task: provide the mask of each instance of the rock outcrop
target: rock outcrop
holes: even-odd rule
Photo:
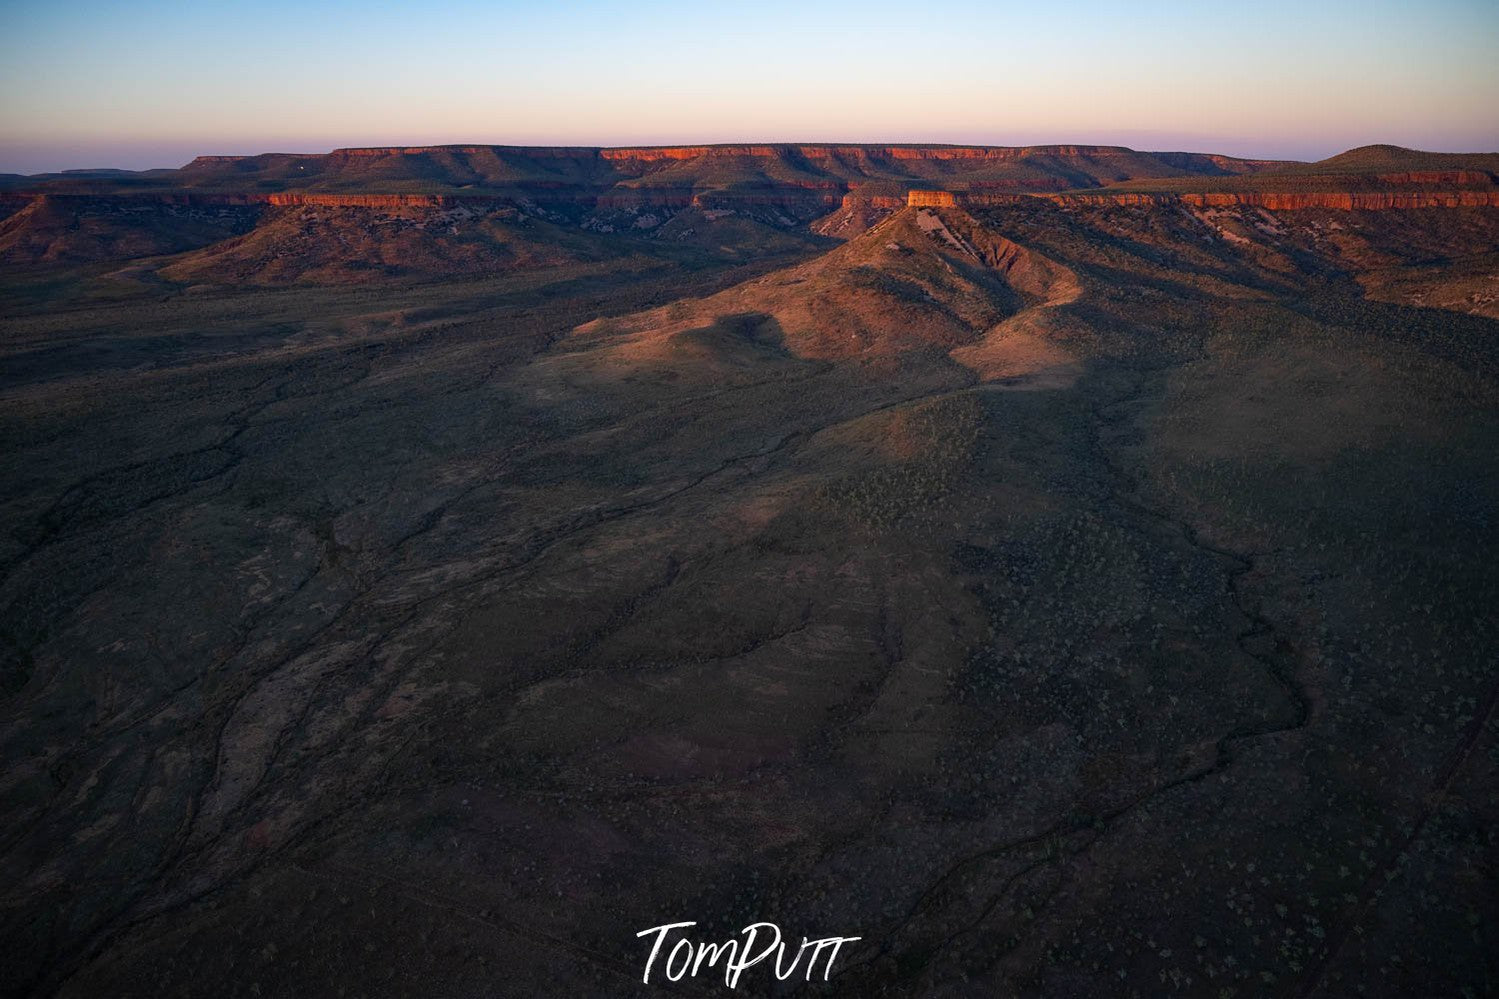
[[[325,154],[271,153],[252,156],[200,156],[172,176],[154,173],[148,183],[174,189],[285,192],[291,191],[527,194],[582,199],[606,195],[613,188],[639,183],[651,185],[664,177],[699,194],[706,189],[734,190],[766,184],[832,191],[836,198],[867,182],[891,182],[904,187],[920,187],[923,181],[960,186],[980,185],[1005,190],[1067,190],[1151,177],[1217,176],[1257,171],[1262,165],[1245,161],[1235,168],[1173,154],[1166,158],[1122,147],[1069,145],[1017,147],[992,146],[809,144],[733,144],[642,147],[397,146],[337,149]],[[123,182],[91,177],[91,194],[123,189]],[[53,191],[77,190],[82,178],[49,181]]]
[[[1351,152],[1319,164],[1291,164],[1196,153],[1147,153],[1116,146],[1062,145],[1019,147],[918,144],[753,144],[640,147],[398,146],[337,149],[325,154],[274,153],[251,156],[201,156],[176,173],[40,180],[33,193],[160,198],[179,204],[322,206],[378,209],[435,208],[482,202],[533,203],[576,216],[589,211],[756,207],[810,222],[852,196],[874,211],[906,204],[928,206],[1013,204],[1018,197],[1041,196],[1066,204],[1150,205],[1177,202],[1203,206],[1246,204],[1278,210],[1312,207],[1359,209],[1494,205],[1499,198],[1499,156],[1431,154],[1389,148]]]
[[[1062,205],[1143,207],[1178,204],[1199,208],[1243,205],[1277,211],[1312,209],[1363,210],[1486,207],[1499,207],[1499,188],[1489,190],[1450,190],[1278,192],[1274,191],[1156,192],[1098,192],[1023,194],[911,191],[907,202],[913,206],[938,207],[953,205],[972,207],[999,207],[1019,204],[1030,198],[1043,198]]]
[[[0,249],[7,261],[45,263],[128,258],[194,249],[264,224],[273,210],[298,208],[384,213],[385,219],[348,220],[355,227],[428,213],[515,213],[600,234],[651,230],[687,211],[713,222],[726,215],[782,229],[807,226],[820,235],[849,239],[901,208],[1006,207],[1041,198],[1063,206],[1222,208],[1244,206],[1275,211],[1318,209],[1353,211],[1499,207],[1499,154],[1428,154],[1382,146],[1355,151],[1315,164],[1290,164],[1190,153],[1143,153],[1121,147],[1061,145],[1025,147],[817,144],[736,144],[645,147],[396,146],[339,149],[325,154],[272,153],[253,156],[200,156],[179,171],[103,171],[8,181],[0,196]],[[551,262],[548,254],[507,241],[504,249],[473,245],[409,251],[407,255],[462,270],[513,260]],[[395,250],[385,245],[360,257],[374,272],[403,267]],[[268,253],[294,240],[284,231],[279,242],[253,243]],[[693,239],[692,226],[685,222],[667,232]]]
[[[274,206],[307,206],[388,209],[417,207],[422,208],[444,208],[467,202],[471,203],[495,200],[482,198],[465,198],[447,195],[413,194],[338,194],[311,192],[288,192],[265,195],[265,203]]]
[[[957,204],[956,198],[952,192],[931,190],[913,190],[908,192],[906,204],[911,207],[951,207]]]
[[[1042,195],[1060,204],[1146,206],[1173,204],[1183,204],[1193,207],[1225,207],[1243,205],[1277,211],[1311,209],[1364,210],[1475,207],[1499,207],[1499,190],[1427,190],[1423,191],[1307,192],[1244,191],[1240,192],[1172,193],[1087,193]],[[1000,199],[997,195],[974,200],[962,199],[964,203],[991,205],[1015,202],[1016,198]]]

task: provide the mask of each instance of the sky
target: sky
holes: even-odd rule
[[[0,0],[0,172],[179,166],[195,155],[325,150],[341,146],[446,143],[613,145],[738,141],[941,142],[1013,145],[1071,141],[1311,160],[1375,141],[1443,151],[1499,151],[1499,0],[1171,2],[831,2],[466,3],[121,2]]]

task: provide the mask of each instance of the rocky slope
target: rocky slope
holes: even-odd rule
[[[808,233],[847,239],[907,204],[1001,208],[1039,197],[1059,204],[1204,209],[1242,205],[1276,211],[1499,207],[1499,155],[1430,154],[1390,147],[1367,147],[1315,164],[1293,164],[1191,153],[1149,153],[1104,146],[735,145],[621,148],[458,146],[341,149],[330,153],[200,157],[178,171],[91,171],[8,182],[0,196],[0,262],[24,266],[147,258],[202,249],[200,257],[166,266],[160,273],[183,280],[347,280],[432,275],[448,268],[479,275],[636,251],[627,237],[694,243],[712,239],[726,252],[754,255],[769,242],[789,246]],[[524,220],[592,233],[590,249],[557,255],[558,230],[541,246],[517,250],[517,235],[464,237],[477,218]],[[344,233],[319,250],[287,229],[287,208],[314,210]],[[334,253],[342,245],[350,259],[340,264],[300,258]],[[258,278],[247,254],[266,263]],[[239,240],[211,250],[205,249],[229,236]]]
[[[969,147],[930,145],[747,145],[622,148],[467,146],[342,149],[322,154],[275,154],[199,157],[179,170],[137,174],[96,172],[42,177],[5,185],[10,188],[41,186],[55,193],[104,193],[173,189],[238,193],[298,190],[422,193],[498,193],[574,199],[595,197],[615,187],[676,187],[699,192],[765,186],[844,192],[859,185],[882,181],[911,185],[924,179],[992,185],[1016,190],[1088,187],[1140,178],[1248,174],[1282,164],[1189,154],[1157,154],[1104,146]]]
[[[103,261],[127,261],[135,258],[176,253],[217,242],[252,229],[260,215],[255,206],[233,202],[191,203],[169,198],[125,198],[41,195],[6,199],[14,210],[0,218],[0,262],[13,265],[70,264]]]
[[[860,935],[822,991],[845,996],[1482,994],[1496,976],[1494,603],[1499,602],[1499,337],[1473,282],[1498,272],[1499,212],[1484,207],[1413,210],[1128,204],[1017,196],[1005,203],[914,207],[872,192],[841,243],[743,209],[623,207],[549,219],[517,202],[258,204],[259,228],[159,261],[159,282],[122,288],[115,266],[5,270],[0,324],[0,926],[0,993],[62,996],[643,995],[640,930],[668,918],[701,919],[716,940],[765,918],[793,933]],[[464,268],[546,243],[562,254],[630,248],[629,256],[484,272]],[[350,263],[428,268],[423,280],[340,284]],[[767,968],[742,993],[779,994]]]

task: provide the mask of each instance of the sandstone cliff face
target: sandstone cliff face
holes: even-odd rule
[[[1162,194],[1124,192],[1113,194],[1068,194],[1040,195],[1060,204],[1143,206],[1181,204],[1197,207],[1223,207],[1243,205],[1274,210],[1298,210],[1316,208],[1344,210],[1362,210],[1475,207],[1499,207],[1499,191],[1457,190],[1444,191],[1429,190],[1398,192],[1267,192],[1263,191]],[[962,202],[980,205],[1014,204],[1017,199],[1000,196],[989,196]]]
[[[956,196],[956,204],[977,207],[994,207],[1016,205],[1031,197],[1040,197],[1062,205],[1144,207],[1160,205],[1182,204],[1194,207],[1225,207],[1241,205],[1277,210],[1325,209],[1354,210],[1479,207],[1499,207],[1499,190],[1417,190],[1413,191],[1309,192],[1280,192],[1258,191],[1188,193],[1146,193],[1142,192],[1017,194],[959,192]],[[925,198],[933,193],[912,191],[909,198]],[[912,200],[908,203],[936,206],[936,202]]]
[[[953,192],[928,190],[913,190],[908,193],[907,200],[907,205],[911,207],[950,207],[958,204]]]
[[[911,161],[1012,161],[1036,156],[1104,158],[1140,155],[1124,147],[1063,145],[1011,147],[923,145],[836,145],[726,144],[646,147],[559,147],[478,145],[361,147],[338,148],[326,154],[314,153],[267,154],[281,158],[302,159],[369,159],[386,157],[508,155],[524,158],[581,159],[646,162],[738,158],[773,159],[787,155],[810,160],[850,159],[855,160],[885,159]],[[188,168],[241,164],[262,158],[264,154],[253,155],[204,155],[194,158]],[[1270,164],[1276,161],[1244,161]]]
[[[829,160],[837,158],[924,161],[980,160],[1005,161],[1041,156],[1101,158],[1140,155],[1124,147],[1063,145],[1011,147],[920,145],[820,145],[733,144],[718,145],[604,148],[596,152],[604,160],[628,160],[641,161],[728,158],[774,158],[788,155],[811,160]]]
[[[1447,170],[1410,171],[1375,174],[1377,182],[1394,185],[1412,185],[1494,187],[1497,181],[1494,175],[1480,170]]]
[[[728,144],[645,147],[394,146],[338,149],[326,154],[270,154],[199,157],[181,171],[182,188],[276,191],[308,190],[461,193],[468,188],[507,193],[553,190],[579,198],[605,195],[614,187],[665,178],[696,189],[737,189],[763,182],[826,189],[838,195],[869,181],[895,182],[905,186],[958,183],[960,179],[1010,190],[1071,190],[1142,178],[1248,172],[1248,168],[1224,168],[1206,158],[1163,157],[1122,147],[1069,145],[1018,147],[925,145],[787,144]]]
[[[1293,210],[1311,208],[1327,208],[1349,210],[1458,207],[1499,207],[1499,191],[1455,191],[1281,193],[1267,192],[1217,193],[1181,196],[1184,202],[1194,206],[1248,205],[1274,210]]]
[[[316,206],[394,211],[501,202],[538,205],[575,218],[586,212],[692,208],[778,211],[804,223],[838,206],[862,205],[850,218],[899,206],[1003,206],[1028,196],[1049,197],[1061,204],[1223,206],[1241,204],[1276,210],[1307,208],[1358,209],[1493,206],[1499,199],[1499,157],[1437,157],[1400,150],[1385,150],[1379,157],[1347,156],[1315,166],[1194,153],[1147,153],[1114,146],[1054,145],[1033,147],[749,143],[645,147],[393,146],[338,149],[326,154],[263,154],[251,157],[200,156],[176,178],[160,178],[162,204]],[[82,192],[77,181],[48,184],[48,193]],[[136,196],[116,185],[114,196]]]
[[[839,207],[851,217],[871,217],[901,207],[1004,207],[1041,197],[1061,205],[1145,207],[1176,204],[1196,208],[1247,206],[1281,212],[1309,209],[1368,210],[1499,207],[1499,189],[1488,174],[1478,171],[1425,171],[1379,175],[1387,185],[1409,185],[1406,190],[1334,190],[1310,191],[1234,190],[1170,192],[1109,191],[1079,192],[909,189],[904,197],[849,191],[801,182],[700,190],[690,186],[617,185],[593,197],[566,192],[535,192],[529,197],[565,212],[660,209],[759,210],[784,213],[790,221],[807,222]],[[483,195],[384,192],[354,193],[311,191],[261,192],[203,192],[187,190],[146,194],[94,195],[7,193],[0,207],[0,219],[25,213],[40,218],[40,210],[26,212],[34,204],[49,204],[48,218],[67,212],[89,217],[118,216],[118,224],[127,224],[133,210],[144,219],[166,207],[176,210],[275,207],[319,207],[385,211],[454,209],[463,205],[486,211],[503,205],[529,204],[530,200]]]
[[[765,146],[741,145],[737,146],[699,146],[614,148],[598,150],[598,156],[605,160],[651,162],[663,160],[681,161],[703,158],[732,158],[736,157],[769,158],[777,156],[777,147]]]
[[[453,206],[465,200],[494,200],[490,199],[466,199],[445,195],[407,194],[331,194],[311,192],[288,192],[265,195],[265,203],[274,206],[311,206],[386,209],[418,207],[423,208],[440,208]]]
[[[814,232],[848,238],[899,208],[1004,207],[1040,197],[1065,206],[1182,207],[1204,209],[1244,206],[1275,211],[1318,209],[1357,211],[1499,207],[1499,175],[1484,157],[1409,162],[1415,169],[1382,169],[1400,162],[1383,160],[1367,172],[1310,173],[1305,168],[1251,176],[1165,177],[1142,181],[1133,188],[1078,190],[1071,179],[1080,160],[1148,156],[1110,147],[785,146],[739,145],[603,149],[491,147],[387,147],[341,150],[318,156],[199,157],[182,175],[182,186],[143,193],[136,187],[101,193],[90,188],[100,182],[44,184],[32,193],[7,191],[0,202],[5,259],[36,263],[126,258],[187,249],[249,229],[269,209],[305,207],[384,213],[397,218],[466,208],[482,213],[506,210],[586,228],[606,212],[669,217],[684,210],[743,215],[782,229],[816,222]],[[481,167],[511,180],[492,184],[481,177],[450,192],[420,177],[477,175]],[[1046,170],[987,166],[966,175],[960,161],[988,164],[1031,159],[1045,161]],[[416,173],[392,174],[390,158],[430,156]],[[267,190],[267,170],[301,178],[299,189]],[[945,161],[935,168],[891,168],[897,162]],[[523,161],[549,158],[553,165],[534,170]],[[343,160],[359,166],[341,174],[333,164]],[[693,165],[702,158],[720,161],[710,170]],[[194,177],[214,177],[212,185],[188,182]],[[1224,158],[1224,172],[1243,167]],[[599,232],[618,231],[609,219]],[[1055,172],[1060,157],[1070,165]],[[639,229],[633,217],[621,224]]]

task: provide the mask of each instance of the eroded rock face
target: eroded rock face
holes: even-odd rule
[[[1422,190],[1418,191],[1295,192],[1251,191],[1188,193],[1149,193],[1139,192],[1050,194],[1038,195],[958,193],[955,201],[940,202],[926,199],[941,196],[946,192],[910,192],[911,205],[959,204],[974,207],[993,207],[1020,204],[1026,197],[1043,197],[1059,204],[1081,206],[1158,206],[1182,204],[1194,207],[1250,206],[1275,211],[1314,209],[1361,210],[1430,208],[1499,207],[1499,190]]]
[[[1463,191],[1344,192],[1268,192],[1260,191],[1165,194],[1137,193],[1052,195],[1047,197],[1061,204],[1151,206],[1179,203],[1195,207],[1223,207],[1239,205],[1264,208],[1270,210],[1295,210],[1316,208],[1362,210],[1452,207],[1484,207],[1499,206],[1499,191]],[[1003,196],[980,196],[981,200],[964,197],[962,202],[988,205],[1013,204],[1016,198]]]
[[[841,193],[870,180],[912,181],[975,173],[974,182],[1018,190],[1066,190],[1146,177],[1254,173],[1274,164],[1181,154],[1157,154],[1107,146],[1054,146],[1008,147],[923,145],[822,145],[744,144],[609,148],[585,147],[435,146],[338,149],[325,154],[272,154],[198,157],[178,172],[181,187],[241,189],[248,180],[264,190],[369,189],[378,183],[393,191],[405,186],[421,190],[523,188],[593,196],[615,185],[668,172],[696,188],[718,184],[730,187],[770,181],[778,185],[833,188]]]
[[[422,194],[335,194],[308,192],[289,192],[266,195],[266,203],[275,206],[308,206],[374,208],[396,208],[417,207],[440,208],[459,203],[461,199],[455,199],[450,196]]]
[[[1189,205],[1206,206],[1246,205],[1276,210],[1292,210],[1312,208],[1328,208],[1348,210],[1419,208],[1499,207],[1499,191],[1462,191],[1352,192],[1283,193],[1279,192],[1247,192],[1192,194],[1183,195],[1181,200]]]
[[[913,190],[908,193],[907,200],[907,205],[911,207],[951,207],[956,205],[956,199],[953,193],[945,191]]]
[[[703,145],[697,146],[611,148],[598,150],[598,155],[605,160],[631,160],[640,161],[746,157],[765,158],[792,156],[816,160],[844,158],[871,160],[879,159],[941,161],[962,160],[1008,161],[1037,156],[1082,157],[1101,157],[1137,155],[1125,147],[1063,145],[1015,147],[917,145]]]
[[[735,144],[614,148],[457,145],[336,149],[330,153],[199,157],[176,173],[123,182],[116,178],[55,178],[39,183],[31,194],[128,198],[135,204],[316,206],[384,210],[530,202],[580,218],[591,211],[760,209],[783,212],[798,223],[809,222],[837,206],[863,205],[858,217],[905,205],[999,207],[1017,205],[1026,196],[1048,197],[1061,204],[1146,206],[1172,204],[1202,207],[1241,205],[1277,210],[1324,208],[1351,210],[1427,207],[1491,207],[1499,203],[1499,156],[1431,154],[1395,149],[1352,151],[1319,164],[1291,164],[1194,153],[1153,153],[1108,146],[1057,145],[1024,147],[814,144]]]
[[[751,219],[747,205],[800,187],[612,186],[630,205],[554,218],[502,198],[385,189],[167,192],[159,201],[102,198],[99,220],[191,217],[215,196],[257,227],[161,266],[162,284],[129,295],[99,266],[13,290],[0,316],[0,473],[9,527],[0,537],[0,938],[0,993],[72,996],[367,995],[641,995],[638,930],[676,915],[865,937],[821,995],[1150,995],[1190,966],[1182,993],[1264,994],[1268,976],[1302,994],[1480,992],[1492,976],[1494,843],[1493,682],[1499,398],[1491,264],[1499,211],[1285,211],[1140,200],[1138,210],[991,191],[992,207],[907,207],[908,191],[943,187],[932,179],[849,191],[834,216],[840,243]],[[82,203],[58,197],[18,223],[70,225]],[[663,191],[695,201],[673,212],[648,207]]]
[[[575,147],[426,146],[338,149],[329,153],[199,157],[173,175],[144,178],[56,178],[0,194],[0,258],[25,265],[48,265],[182,253],[236,238],[206,271],[195,260],[155,272],[215,276],[230,259],[234,281],[251,275],[365,281],[450,267],[461,273],[494,273],[519,267],[607,257],[623,250],[604,246],[559,255],[552,246],[525,248],[525,232],[494,235],[473,221],[476,216],[514,213],[615,238],[626,231],[670,240],[709,238],[687,218],[669,227],[654,223],[689,212],[707,224],[731,217],[841,239],[850,239],[902,207],[1011,209],[1038,198],[1071,208],[1176,206],[1193,210],[1245,207],[1273,211],[1499,207],[1499,157],[1357,150],[1315,165],[1239,160],[1210,154],[1144,153],[1119,147],[1058,145],[1029,147],[743,144],[612,148]],[[291,227],[276,211],[295,208],[343,213],[334,223],[358,264],[324,258],[319,239]],[[246,231],[275,224],[277,232],[246,240]],[[394,227],[380,220],[388,214],[410,223]]]

